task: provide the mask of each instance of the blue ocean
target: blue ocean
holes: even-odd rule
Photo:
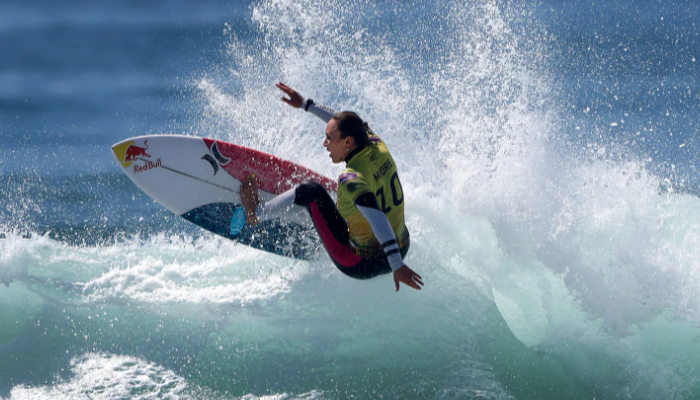
[[[694,1],[472,0],[358,1],[310,0],[94,1],[2,0],[0,10],[0,399],[235,399],[239,400],[412,399],[700,399],[700,54],[700,3]],[[172,214],[139,190],[123,173],[111,153],[111,145],[131,137],[152,134],[182,134],[230,141],[274,154],[335,178],[343,167],[331,163],[323,146],[324,123],[284,104],[274,84],[281,81],[330,108],[357,111],[388,144],[400,171],[412,246],[405,262],[422,276],[426,286],[420,292],[404,287],[396,294],[390,275],[360,282],[338,272],[324,252],[307,262],[257,251],[209,233]]]

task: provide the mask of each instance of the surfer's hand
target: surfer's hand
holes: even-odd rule
[[[423,286],[422,277],[409,268],[405,263],[403,266],[393,272],[394,281],[397,293],[399,290],[400,282],[405,284],[417,290],[421,290],[421,286]]]
[[[276,87],[283,91],[283,92],[289,96],[289,99],[282,97],[282,101],[295,108],[301,108],[304,98],[297,92],[293,89],[280,82],[276,84]]]

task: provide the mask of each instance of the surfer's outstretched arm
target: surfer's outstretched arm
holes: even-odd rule
[[[313,114],[321,119],[327,123],[331,120],[335,112],[333,110],[322,105],[316,104],[313,100],[309,98],[303,102],[303,106],[304,110]]]
[[[295,108],[303,108],[305,111],[310,112],[318,117],[328,124],[334,113],[334,110],[324,106],[317,104],[311,99],[304,99],[298,92],[291,88],[280,82],[275,85],[277,87],[290,97],[288,98],[283,97],[282,101]]]
[[[422,277],[412,270],[403,262],[398,244],[392,228],[387,217],[380,209],[376,198],[374,194],[369,192],[359,196],[355,201],[355,205],[360,212],[366,219],[369,223],[379,243],[381,243],[388,260],[393,273],[396,291],[399,291],[399,283],[401,282],[417,290],[421,290],[422,283]]]

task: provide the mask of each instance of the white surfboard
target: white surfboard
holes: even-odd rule
[[[316,181],[332,192],[337,190],[337,183],[304,167],[253,149],[217,140],[195,137],[167,135],[153,135],[131,138],[116,144],[112,148],[114,155],[125,174],[142,190],[156,201],[174,213],[203,228],[237,242],[276,254],[302,259],[309,259],[319,248],[318,239],[307,212],[302,208],[297,206],[283,218],[266,221],[254,227],[246,226],[239,194],[241,183],[248,174],[255,173],[259,188],[261,201],[267,200],[309,179]]]

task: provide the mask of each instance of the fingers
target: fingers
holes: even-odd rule
[[[412,281],[422,286],[425,284],[422,281],[422,277],[419,275],[415,273],[414,273],[412,277]]]
[[[405,282],[407,285],[417,290],[421,290],[421,286],[423,286],[422,277],[413,271],[409,269],[410,275],[409,273],[408,282]]]
[[[419,290],[421,290],[421,287],[413,280],[408,281],[410,282],[405,282],[406,284],[414,289]],[[421,284],[422,286],[422,283]]]
[[[294,92],[292,89],[286,86],[281,83],[277,83],[279,84],[276,84],[276,87],[283,91],[286,94],[291,97]],[[289,101],[291,100],[284,97],[283,96],[282,100],[287,103],[291,102]]]
[[[281,83],[277,83],[276,86],[278,88],[287,94],[290,95],[295,92],[293,89],[287,86],[280,82]]]
[[[416,273],[407,266],[405,266],[406,272],[405,276],[404,274],[405,279],[409,282],[405,282],[407,285],[417,290],[421,290],[421,286],[425,285],[424,284],[420,275]]]
[[[287,104],[295,108],[300,108],[304,100],[302,96],[297,92],[293,89],[287,86],[280,82],[275,84],[275,86],[284,92],[288,97],[282,97],[281,100]]]
[[[410,287],[416,290],[421,290],[423,285],[422,279],[419,275],[414,273],[410,277],[402,275],[394,278],[397,293],[399,290],[399,281]]]
[[[413,277],[415,278],[411,281],[416,285],[416,289],[420,290],[421,288],[419,287],[424,285],[424,284],[420,278],[416,277]],[[418,286],[419,285],[421,286]]]

